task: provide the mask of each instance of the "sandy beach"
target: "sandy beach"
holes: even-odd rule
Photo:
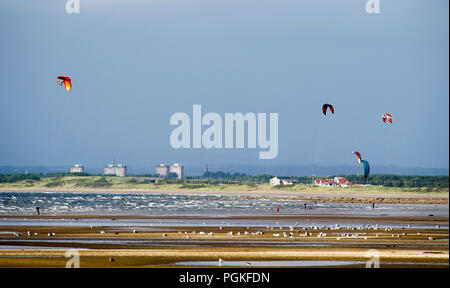
[[[54,189],[2,189],[3,212],[0,216],[0,267],[32,267],[63,268],[76,255],[80,267],[276,267],[366,267],[366,262],[375,259],[381,267],[449,267],[449,238],[448,193],[358,193],[343,189],[317,192],[273,190],[263,194],[259,191],[169,191],[101,189],[66,190]],[[35,203],[41,203],[41,215],[37,215],[34,209]],[[284,204],[280,214],[275,213],[274,206]]]
[[[376,217],[339,217],[323,215],[316,218],[287,215],[240,217],[233,218],[227,217],[139,217],[139,222],[135,217],[94,215],[77,218],[68,216],[62,217],[20,217],[22,221],[39,220],[33,226],[7,225],[6,219],[12,221],[18,217],[5,218],[0,223],[0,267],[65,267],[72,254],[68,258],[66,252],[75,249],[80,261],[80,267],[211,267],[222,266],[230,263],[231,267],[258,265],[271,268],[274,262],[290,263],[295,267],[303,267],[303,263],[313,263],[318,267],[341,267],[343,262],[348,267],[365,267],[367,261],[375,256],[379,257],[380,267],[448,267],[449,260],[448,229],[448,217],[408,217],[404,218]],[[51,226],[54,219],[67,221],[67,225]],[[181,221],[182,225],[166,225],[172,220]],[[304,221],[315,221],[315,225],[308,224]],[[89,225],[95,222],[102,226]],[[240,221],[245,221],[245,225],[239,225]],[[224,260],[219,265],[219,259]]]

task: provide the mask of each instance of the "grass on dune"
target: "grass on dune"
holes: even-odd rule
[[[0,183],[0,188],[11,188],[24,189],[28,188],[39,189],[51,188],[52,189],[75,189],[79,190],[88,189],[105,189],[134,190],[187,191],[191,190],[200,191],[249,191],[262,192],[278,191],[301,192],[334,193],[352,193],[359,194],[364,193],[368,194],[375,193],[390,193],[388,194],[403,193],[449,193],[449,188],[430,188],[426,187],[416,188],[406,188],[375,186],[351,187],[346,188],[334,187],[322,187],[299,184],[288,186],[273,186],[269,184],[255,184],[251,183],[243,184],[214,184],[199,181],[192,183],[188,181],[181,181],[177,183],[146,183],[138,181],[133,177],[83,176],[57,176],[55,177],[43,177],[40,181],[32,180],[24,180],[12,183]]]

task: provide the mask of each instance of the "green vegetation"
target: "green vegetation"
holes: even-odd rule
[[[40,180],[42,176],[41,174],[0,174],[0,183],[12,183],[24,180],[29,180],[40,181]]]
[[[379,174],[375,174],[370,176],[366,179],[361,175],[335,175],[339,177],[344,177],[350,181],[356,183],[375,185],[380,185],[386,187],[394,187],[417,188],[425,187],[440,188],[449,188],[449,176],[445,175],[435,176],[421,176],[399,175]]]
[[[102,188],[111,187],[113,184],[108,180],[106,176],[102,176],[104,177],[89,179],[84,179],[80,181],[75,181],[78,182],[74,185],[77,187],[96,188]],[[132,179],[126,179],[128,181]]]
[[[316,178],[325,178],[344,177],[355,184],[374,185],[387,187],[418,188],[426,187],[431,188],[449,188],[449,175],[431,176],[392,175],[390,174],[375,174],[370,176],[366,179],[363,175],[334,175],[326,177],[313,177],[309,176],[297,177],[287,177],[295,180],[301,184],[312,184]],[[199,179],[210,184],[217,182],[227,184],[259,184],[268,183],[273,176],[265,174],[263,175],[252,176],[241,173],[211,172],[203,173],[203,176],[195,179]]]
[[[59,174],[0,174],[0,188],[25,189],[54,189],[69,190],[98,189],[137,190],[170,191],[180,190],[211,191],[254,191],[264,193],[270,191],[313,192],[330,192],[343,191],[353,193],[396,193],[401,192],[424,193],[439,193],[443,192],[448,193],[449,187],[449,176],[415,176],[393,175],[372,175],[366,179],[360,175],[338,175],[346,178],[353,183],[366,184],[360,187],[338,188],[312,186],[314,177],[289,177],[297,181],[297,185],[273,186],[268,183],[272,175],[265,175],[251,176],[240,173],[208,172],[204,176],[196,177],[187,177],[183,179],[171,178],[160,178],[137,176],[121,177],[78,174],[63,173]]]

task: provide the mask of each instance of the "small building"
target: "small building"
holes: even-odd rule
[[[83,165],[79,164],[76,164],[72,167],[70,167],[70,173],[82,173],[84,172],[84,168]]]
[[[125,177],[127,168],[126,166],[122,164],[118,164],[116,165],[114,158],[112,162],[112,163],[104,167],[104,175],[113,175],[121,177]]]
[[[315,179],[315,183],[314,181],[315,186],[334,187],[336,186],[336,182],[332,179],[324,179],[318,178],[320,179]]]
[[[334,177],[334,182],[336,182],[338,184],[342,184],[348,182],[348,180],[346,178],[342,177]]]
[[[322,186],[322,185],[325,181],[325,179],[324,179],[318,178],[320,179],[315,179],[314,181],[314,185],[317,186]]]
[[[314,184],[315,186],[332,187],[350,187],[353,185],[351,181],[350,183],[346,178],[342,177],[334,177],[334,179],[323,179],[319,178],[314,180]]]
[[[298,182],[296,179],[294,179],[287,177],[274,177],[270,179],[270,184],[274,186],[279,185],[293,185]]]
[[[179,176],[176,178],[181,179],[183,178],[183,172],[184,168],[180,163],[176,163],[170,166],[170,170],[169,172],[171,173],[175,173]]]
[[[169,166],[164,164],[161,164],[155,167],[155,174],[160,176],[163,177],[167,177],[169,173]]]
[[[340,187],[349,187],[353,186],[352,182],[346,181],[348,182],[345,182],[341,184],[340,183]]]

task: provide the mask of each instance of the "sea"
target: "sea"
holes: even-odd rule
[[[280,214],[311,215],[319,214],[393,216],[426,216],[449,217],[448,204],[375,204],[374,208],[371,203],[338,203],[304,202],[288,197],[279,197],[275,199],[267,197],[249,197],[236,195],[232,196],[228,195],[164,194],[132,193],[76,193],[54,192],[0,192],[0,215],[10,216],[19,215],[37,215],[37,206],[41,215],[135,215],[182,216],[186,215],[205,216],[273,215],[279,206]]]

